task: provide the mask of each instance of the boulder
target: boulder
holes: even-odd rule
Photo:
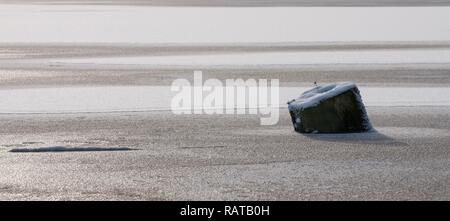
[[[372,127],[368,117],[359,91],[356,85],[351,82],[343,82],[345,83],[329,84],[317,86],[310,90],[305,92],[297,99],[288,102],[288,107],[292,120],[295,131],[302,133],[338,133],[361,132],[371,131]]]

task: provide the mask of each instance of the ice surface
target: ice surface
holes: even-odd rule
[[[212,8],[204,7],[144,7],[93,5],[35,5],[1,4],[0,9],[0,25],[1,29],[0,42],[98,42],[105,43],[109,42],[144,43],[170,43],[259,42],[325,42],[348,41],[445,41],[450,40],[450,7],[260,7],[216,7]]]
[[[132,65],[157,65],[170,66],[174,65],[183,66],[220,66],[241,65],[245,66],[256,65],[294,65],[298,64],[302,65],[315,64],[397,64],[416,63],[423,64],[450,63],[450,49],[411,49],[407,50],[364,50],[342,51],[313,51],[291,52],[275,52],[253,53],[218,54],[198,55],[154,56],[122,57],[100,57],[84,58],[54,59],[50,61],[59,63],[94,64],[109,64]]]
[[[0,113],[56,113],[79,112],[96,112],[131,111],[170,110],[171,104],[171,100],[175,93],[170,91],[170,87],[161,86],[92,86],[90,87],[73,87],[41,88],[15,89],[0,89]],[[450,88],[446,87],[361,87],[360,85],[359,89],[366,106],[420,106],[425,105],[446,106],[450,106]],[[286,102],[298,96],[303,92],[311,89],[311,87],[280,87],[280,104],[269,104],[275,107],[287,107]],[[257,108],[255,105],[249,108]]]
[[[170,104],[170,99],[172,95],[170,87],[148,86],[119,86],[115,87],[111,86],[101,86],[99,87],[63,87],[41,88],[14,89],[10,90],[0,90],[0,112],[5,113],[20,113],[77,112],[100,112],[123,111],[158,110],[163,109],[167,110]]]

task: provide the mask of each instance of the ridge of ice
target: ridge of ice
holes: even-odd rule
[[[334,83],[317,86],[312,89],[305,92],[298,98],[288,102],[288,107],[290,111],[296,109],[302,109],[311,107],[315,106],[319,104],[325,100],[343,93],[348,90],[356,87],[355,83],[351,82],[344,82],[340,83]]]

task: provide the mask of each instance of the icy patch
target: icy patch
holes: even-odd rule
[[[58,113],[101,112],[128,111],[170,110],[170,102],[173,95],[169,87],[161,86],[101,86],[99,87],[71,87],[18,89],[6,90],[0,90],[0,113]]]
[[[411,63],[424,64],[450,63],[450,49],[411,49],[407,50],[401,49],[393,49],[391,50],[361,50],[339,51],[309,51],[287,52],[269,52],[247,53],[212,54],[204,55],[183,55],[161,56],[141,56],[119,57],[103,57],[81,58],[51,59],[50,62],[54,64],[66,63],[72,64],[134,65],[183,66],[195,67],[204,66],[230,66],[277,65],[311,65],[315,64],[319,65],[340,64],[409,64]]]
[[[51,147],[47,147],[27,148],[15,148],[10,150],[9,152],[15,152],[19,153],[30,152],[75,152],[94,151],[127,151],[134,150],[134,149],[123,147],[108,148],[106,147],[73,147],[57,146],[53,146]]]
[[[97,87],[80,87],[40,88],[18,89],[0,89],[0,114],[17,113],[75,113],[98,112],[131,111],[140,111],[171,110],[171,100],[175,94],[169,86],[99,86]],[[450,87],[359,87],[365,106],[450,106]],[[311,89],[311,87],[280,87],[280,104],[270,104],[271,107],[287,107],[286,101],[296,97],[303,92]],[[249,106],[249,108],[259,108],[256,106]]]
[[[450,40],[450,33],[447,29],[450,25],[450,7],[213,7],[151,7],[80,5],[0,5],[0,26],[2,30],[0,37],[0,42],[101,42],[106,43],[117,42],[140,43],[175,43],[180,42],[202,43],[225,42],[320,42],[353,41],[441,41]]]

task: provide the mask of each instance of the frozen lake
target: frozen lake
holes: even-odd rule
[[[450,40],[450,7],[309,7],[305,8],[297,7],[250,7],[244,8],[220,7],[150,7],[91,5],[13,5],[1,4],[0,9],[0,26],[2,30],[0,37],[0,42],[98,42],[107,43],[116,42],[139,43],[199,43],[236,42],[324,42],[347,41],[443,41]]]
[[[0,4],[0,175],[0,200],[15,200],[448,200],[449,185],[450,101],[450,7],[302,8],[167,7],[95,5],[75,5],[81,1],[51,0],[33,5]],[[214,66],[205,69],[205,79],[280,79],[279,100],[270,105],[276,108],[287,106],[286,102],[297,97],[316,81],[320,84],[329,82],[354,81],[359,87],[370,118],[377,131],[372,133],[344,134],[299,134],[294,132],[287,109],[280,110],[278,125],[260,126],[260,116],[240,115],[177,115],[170,112],[173,95],[169,85],[177,78],[192,80],[192,70],[202,70],[204,66]],[[374,4],[396,5],[400,2],[423,5],[440,5],[419,0],[397,0],[393,3],[377,0]],[[86,0],[85,4],[100,2],[123,2],[137,5],[145,0]],[[238,0],[207,1],[203,2],[230,3]],[[319,0],[325,1],[353,2],[357,0]],[[9,1],[13,2],[38,2],[34,0]],[[51,5],[58,1],[65,5]]]

